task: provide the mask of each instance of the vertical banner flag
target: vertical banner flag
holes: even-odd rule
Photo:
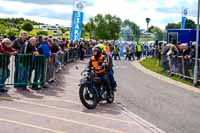
[[[188,13],[187,8],[183,8],[182,11],[182,18],[181,29],[185,29],[186,21],[186,17]]]
[[[85,2],[81,1],[75,1],[74,4],[74,6],[72,18],[71,30],[70,35],[70,40],[80,41],[81,37],[83,22],[84,13],[83,11],[85,6]]]

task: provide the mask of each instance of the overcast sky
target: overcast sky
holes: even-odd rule
[[[182,7],[187,7],[189,12],[188,17],[196,22],[197,10],[197,0],[84,0],[87,2],[87,6],[85,9],[85,16],[84,20],[87,21],[90,17],[95,15],[99,13],[104,14],[109,13],[113,15],[116,15],[123,19],[128,19],[132,20],[138,24],[142,28],[146,28],[146,24],[145,19],[146,17],[150,17],[152,21],[151,21],[150,25],[158,26],[164,29],[165,25],[170,22],[179,22],[181,19],[181,11]],[[73,0],[0,0],[0,17],[22,17],[41,22],[51,24],[70,25],[73,7]]]

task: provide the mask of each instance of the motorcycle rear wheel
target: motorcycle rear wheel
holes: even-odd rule
[[[110,104],[114,102],[114,99],[115,95],[113,91],[112,91],[110,95],[110,96],[109,98],[108,96],[107,103],[111,103]]]

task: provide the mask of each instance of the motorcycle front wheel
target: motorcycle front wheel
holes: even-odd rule
[[[92,91],[91,93],[91,88],[89,91],[88,86],[81,86],[79,90],[79,95],[81,103],[88,109],[95,109],[98,103],[97,99],[97,95],[96,95],[95,91]]]

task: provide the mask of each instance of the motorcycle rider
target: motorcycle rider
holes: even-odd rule
[[[106,46],[103,44],[99,44],[97,45],[101,48],[102,52],[102,53],[105,57],[108,63],[108,69],[107,69],[110,81],[111,87],[115,92],[116,90],[117,84],[114,78],[114,74],[113,65],[112,57],[108,54],[107,54],[106,50]]]
[[[133,58],[134,59],[133,53],[133,49],[130,43],[128,46],[127,44],[126,51],[126,55],[125,59],[126,61],[128,57],[130,59]]]
[[[114,55],[115,57],[116,55],[116,59],[118,56],[119,60],[121,60],[119,55],[119,51],[120,51],[119,47],[116,43],[114,46],[113,54],[112,55],[112,59]]]
[[[109,77],[107,72],[108,66],[108,64],[106,58],[102,53],[102,51],[100,47],[99,46],[95,46],[92,50],[93,50],[93,55],[90,59],[89,64],[89,68],[94,68],[95,72],[95,76],[100,77],[103,82],[104,82],[108,93],[108,97],[110,97],[111,93],[111,87]]]

